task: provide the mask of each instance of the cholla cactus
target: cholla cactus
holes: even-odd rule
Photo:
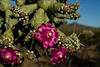
[[[69,3],[65,0],[16,0],[16,3],[12,5],[11,2],[11,0],[0,0],[0,11],[5,14],[3,15],[1,15],[0,18],[0,45],[3,46],[7,46],[12,48],[12,46],[16,46],[17,47],[22,51],[23,57],[29,56],[33,54],[35,56],[31,56],[34,58],[38,58],[44,55],[42,54],[45,53],[47,57],[48,53],[47,55],[48,51],[50,53],[49,49],[53,49],[51,48],[58,49],[55,47],[59,47],[59,45],[63,46],[65,48],[66,46],[66,49],[71,48],[79,49],[80,47],[80,43],[76,35],[77,34],[72,34],[72,35],[68,37],[62,32],[58,29],[55,27],[65,21],[66,19],[75,20],[79,18],[80,16],[77,12],[78,7],[79,9],[79,3],[71,4],[67,4]],[[68,44],[69,45],[64,45],[60,43]],[[65,58],[66,50],[65,52],[64,56]],[[45,48],[42,48],[43,46]],[[54,54],[53,58],[55,56]],[[43,52],[38,52],[41,51]],[[30,59],[33,60],[35,59]],[[42,44],[42,47],[41,46]]]
[[[80,42],[80,41],[75,33],[74,33],[72,34],[68,37],[66,39],[66,44],[63,44],[65,47],[71,49],[69,48],[75,49],[76,52],[79,48],[80,49],[81,44],[82,45]]]

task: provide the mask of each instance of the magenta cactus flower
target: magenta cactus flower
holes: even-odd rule
[[[19,50],[15,50],[9,47],[5,48],[1,48],[0,51],[0,60],[3,64],[7,64],[11,65],[18,64],[20,63],[20,59],[18,53],[17,55],[18,51]]]
[[[51,64],[55,64],[63,62],[65,62],[67,54],[67,49],[65,47],[61,46],[57,48],[54,48],[51,53],[51,57],[50,62]]]
[[[35,34],[34,35],[35,39],[39,41],[41,45],[45,48],[53,47],[55,43],[56,44],[58,40],[58,33],[56,28],[50,23],[45,23],[47,24],[43,24],[39,27],[38,28]]]

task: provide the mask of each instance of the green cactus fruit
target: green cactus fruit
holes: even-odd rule
[[[47,18],[45,15],[45,11],[41,8],[37,10],[35,14],[33,19],[31,21],[32,28],[33,26],[36,30],[38,27],[39,26],[43,23],[46,23],[44,19],[46,19]],[[46,17],[46,18],[45,18],[45,17]]]
[[[37,4],[31,4],[29,5],[23,5],[22,7],[18,7],[23,11],[24,11],[26,15],[29,15],[33,12],[38,8]]]
[[[5,18],[7,24],[9,21],[9,19],[12,14],[12,12],[8,9],[7,8],[5,12],[5,16],[6,20]]]
[[[12,45],[14,39],[13,36],[12,29],[10,28],[6,31],[5,31],[2,37],[2,38],[1,42],[6,45]]]
[[[4,11],[10,8],[11,7],[10,2],[10,0],[0,0],[0,10]]]
[[[50,8],[54,6],[52,5],[57,1],[55,0],[42,0],[38,1],[38,3],[39,7],[44,9],[45,11]]]
[[[53,6],[54,11],[62,13],[61,12],[61,10],[65,10],[62,8],[66,5],[64,3],[56,2],[55,2]]]
[[[6,24],[10,27],[8,28],[13,28],[13,26],[14,26],[18,23],[18,19],[13,19],[9,18],[9,22],[7,23]]]
[[[63,32],[58,29],[57,30],[59,33],[60,41],[64,43],[66,43],[66,36]]]
[[[55,16],[59,18],[62,18],[63,19],[67,17],[67,15],[66,14],[56,13],[55,12]]]
[[[61,18],[54,17],[54,19],[53,19],[55,24],[59,24],[65,20],[63,19],[59,19]]]
[[[47,15],[47,13],[45,13],[44,18],[44,22],[46,22],[50,21]]]
[[[25,0],[16,0],[17,2],[16,1],[17,5],[18,6],[23,6],[25,4]]]

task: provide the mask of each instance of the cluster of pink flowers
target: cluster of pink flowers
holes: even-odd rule
[[[51,56],[50,63],[55,64],[62,62],[64,62],[66,60],[67,50],[65,47],[61,46],[60,46],[57,48],[54,47],[55,45],[58,41],[58,36],[59,36],[56,28],[50,23],[45,23],[47,24],[43,24],[40,26],[38,28],[33,36],[40,44],[41,46],[42,44],[42,47],[46,48],[44,49],[50,48],[54,48],[51,52]]]
[[[65,47],[61,46],[57,48],[53,48],[55,49],[51,52],[51,57],[50,62],[53,64],[62,63],[60,62],[65,62],[66,61],[67,49]]]
[[[48,22],[49,23],[43,24],[40,26],[38,28],[36,32],[34,38],[35,36],[35,39],[39,41],[42,46],[47,49],[48,48],[52,47],[57,43],[58,39],[58,34],[57,30],[52,24]]]
[[[18,50],[15,50],[9,47],[5,48],[0,48],[0,60],[3,64],[7,64],[12,65],[21,63],[20,62],[19,54],[18,56],[17,54]]]

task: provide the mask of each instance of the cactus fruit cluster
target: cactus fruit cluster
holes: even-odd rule
[[[66,1],[68,0],[14,0],[15,4],[12,4],[11,0],[0,0],[0,62],[5,65],[9,65],[13,66],[22,64],[25,57],[26,55],[29,59],[33,60],[36,58],[40,58],[45,55],[46,56],[47,56],[49,60],[48,63],[50,62],[52,64],[62,63],[66,61],[67,56],[72,52],[74,53],[81,48],[80,47],[81,44],[75,33],[69,36],[67,36],[61,31],[56,27],[65,22],[63,21],[67,19],[70,20],[77,20],[80,16],[77,12],[78,9],[80,5],[79,2],[78,2],[71,4]],[[20,59],[24,58],[23,59],[23,60]],[[75,51],[72,51],[73,50]]]

